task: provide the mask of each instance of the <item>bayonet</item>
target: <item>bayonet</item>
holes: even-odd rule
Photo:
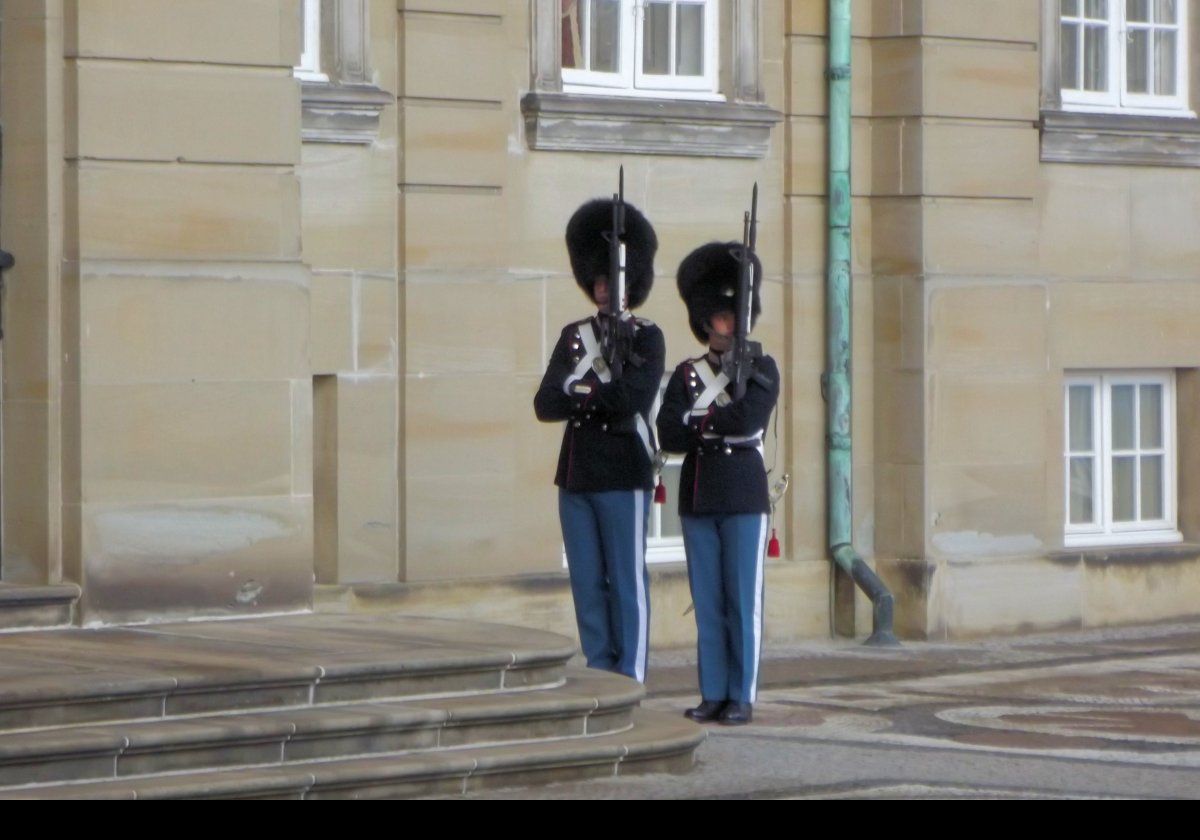
[[[612,226],[607,236],[609,247],[608,300],[603,313],[606,317],[601,318],[601,348],[604,359],[614,379],[620,378],[630,350],[623,326],[626,292],[626,218],[624,198],[624,184],[623,165],[619,169],[618,191],[612,195]]]
[[[755,360],[763,355],[761,344],[749,339],[752,328],[754,281],[754,258],[757,234],[757,206],[758,186],[755,182],[752,192],[751,209],[743,214],[743,239],[741,247],[733,250],[739,266],[735,300],[736,311],[735,327],[732,347],[724,356],[723,367],[734,388],[734,398],[739,399],[744,396],[750,378],[765,379],[763,375],[755,371]]]

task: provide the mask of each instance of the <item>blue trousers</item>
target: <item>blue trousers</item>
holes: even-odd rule
[[[617,672],[644,683],[648,653],[649,615],[648,576],[645,563],[646,523],[649,514],[650,494],[645,490],[575,493],[559,489],[559,511],[581,645],[588,667]]]
[[[731,514],[710,516],[685,516],[681,518],[689,578],[697,626],[700,693],[704,700],[753,703],[756,697],[763,624],[763,567],[768,534],[768,517],[764,514]]]

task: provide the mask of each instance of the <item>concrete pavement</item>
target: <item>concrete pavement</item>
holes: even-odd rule
[[[554,798],[937,798],[1200,797],[1200,621],[951,643],[909,643],[899,650],[868,649],[852,643],[830,641],[769,650],[764,663],[764,684],[751,727],[711,727],[696,770],[685,776],[644,776],[494,792],[492,796]],[[691,651],[666,651],[655,655],[647,707],[677,713],[695,700]]]

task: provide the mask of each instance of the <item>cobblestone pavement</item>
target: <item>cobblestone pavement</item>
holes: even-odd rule
[[[648,776],[500,792],[496,796],[559,798],[945,798],[1200,797],[1200,623],[1182,623],[960,643],[912,643],[890,651],[833,642],[773,650],[763,669],[768,688],[759,695],[753,726],[711,727],[694,772],[684,777]],[[646,707],[679,711],[696,700],[694,693],[680,693],[691,666],[686,651],[661,653]]]

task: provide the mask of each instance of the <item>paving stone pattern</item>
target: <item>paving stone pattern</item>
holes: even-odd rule
[[[907,798],[923,799],[1200,797],[1200,623],[1179,623],[957,643],[911,643],[898,650],[879,650],[837,641],[774,649],[764,663],[765,683],[751,727],[711,727],[694,773],[679,777],[656,776],[554,785],[538,790],[514,790],[490,795],[566,798]],[[685,651],[659,653],[652,672],[650,708],[676,715],[694,700],[690,654]]]

